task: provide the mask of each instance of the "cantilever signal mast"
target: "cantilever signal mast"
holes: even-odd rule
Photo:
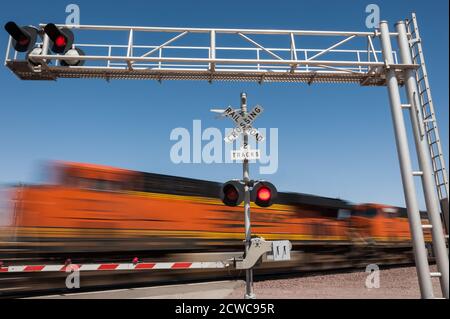
[[[414,13],[411,20],[396,23],[396,32],[390,32],[386,21],[381,22],[379,30],[371,32],[346,31],[280,30],[202,28],[163,28],[157,27],[85,25],[75,28],[64,25],[57,25],[46,28],[46,24],[33,29],[10,24],[7,30],[10,34],[5,63],[21,80],[55,80],[61,78],[135,79],[233,81],[320,83],[354,83],[364,86],[386,86],[388,91],[403,185],[422,298],[433,298],[432,276],[439,278],[443,296],[449,299],[449,267],[442,216],[448,233],[449,182],[426,68],[417,19]],[[72,41],[68,29],[74,33],[94,31],[98,34],[117,33],[127,34],[127,41],[123,43],[81,43],[73,42],[70,48],[65,46],[61,55],[50,51],[54,47],[48,33],[63,45],[64,40],[53,36],[60,33],[65,35],[67,43]],[[424,243],[424,233],[430,226],[421,224],[414,177],[421,179],[433,240],[433,246],[439,272],[431,273]],[[419,167],[413,170],[402,108],[409,110]],[[158,33],[162,40],[158,43],[136,43],[136,35],[141,33]],[[181,38],[188,39],[190,34],[200,34],[206,37],[208,45],[195,43],[193,39],[188,45],[173,45]],[[319,37],[330,44],[325,48],[304,47],[304,38]],[[240,42],[224,46],[217,45],[223,36],[232,37]],[[407,104],[401,102],[399,85],[406,85]],[[264,43],[274,43],[274,39],[284,39],[285,46],[271,48]],[[34,29],[44,38],[40,43],[34,35]],[[397,43],[397,49],[393,50],[393,43]],[[242,40],[249,45],[243,47]]]

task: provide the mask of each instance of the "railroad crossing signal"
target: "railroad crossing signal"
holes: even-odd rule
[[[84,56],[86,54],[79,48],[74,48],[74,34],[70,29],[65,27],[59,28],[54,24],[50,23],[46,25],[40,33],[37,28],[30,26],[25,26],[19,27],[15,22],[11,21],[5,24],[5,29],[11,36],[13,40],[12,44],[15,50],[19,52],[27,52],[27,61],[33,66],[37,66],[42,64],[42,60],[37,59],[32,56],[44,55],[44,44],[36,45],[39,34],[42,38],[48,37],[49,41],[49,49],[55,53],[70,57]],[[80,66],[84,65],[84,60],[70,59],[66,60],[62,59],[60,64],[63,66]]]
[[[268,207],[272,206],[277,196],[277,190],[275,186],[271,183],[266,181],[258,181],[254,183],[254,184],[252,189],[250,193],[250,197],[253,202],[257,205],[261,207]],[[221,192],[221,198],[224,204],[231,207],[239,206],[243,201],[245,192],[244,187],[244,183],[236,180],[226,182],[222,187]],[[250,185],[253,183],[249,183]]]
[[[34,48],[37,38],[38,34],[38,30],[31,26],[25,26],[19,27],[15,22],[11,21],[5,24],[4,29],[9,33],[13,40],[12,44],[15,50],[19,52],[30,52]]]
[[[239,206],[245,199],[245,205],[249,210],[250,200],[260,207],[268,207],[272,205],[277,195],[276,187],[272,183],[264,181],[251,181],[249,177],[248,170],[249,160],[259,159],[261,155],[259,150],[255,150],[251,149],[248,140],[248,136],[255,136],[258,142],[263,139],[262,135],[252,127],[253,122],[264,112],[264,108],[257,104],[249,113],[247,110],[247,98],[245,93],[241,93],[241,109],[237,110],[230,106],[224,110],[218,109],[211,109],[212,112],[220,114],[219,116],[230,118],[237,126],[230,135],[225,138],[225,142],[231,142],[238,138],[242,133],[243,137],[243,145],[240,150],[233,150],[231,153],[232,160],[242,160],[244,167],[244,177],[242,181],[234,180],[228,182],[223,185],[220,196],[224,204],[228,206]],[[245,196],[247,190],[247,197]]]

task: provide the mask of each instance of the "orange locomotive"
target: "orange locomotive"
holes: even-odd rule
[[[244,238],[243,207],[230,207],[223,205],[218,196],[221,188],[221,183],[131,171],[103,166],[63,162],[53,165],[54,184],[14,188],[11,223],[7,229],[16,242],[26,243],[46,252],[67,252],[184,251],[242,250],[242,242]],[[358,244],[398,248],[399,243],[410,248],[410,235],[407,220],[403,209],[383,205],[369,204],[354,206],[342,200],[294,193],[279,193],[276,203],[268,208],[252,207],[252,233],[270,240],[287,239],[292,241],[295,249],[319,249],[323,247],[352,247]]]

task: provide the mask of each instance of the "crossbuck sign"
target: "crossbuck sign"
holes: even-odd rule
[[[228,107],[222,114],[235,122],[236,126],[230,134],[224,138],[225,142],[230,143],[237,139],[238,137],[246,131],[250,136],[254,136],[259,143],[264,140],[263,135],[256,129],[252,127],[252,124],[256,118],[257,118],[262,114],[264,110],[262,106],[257,105],[249,112],[244,116],[240,110],[235,110],[231,107]]]

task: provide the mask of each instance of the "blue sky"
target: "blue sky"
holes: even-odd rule
[[[229,123],[216,121],[209,111],[212,106],[238,105],[240,91],[248,92],[250,106],[262,104],[266,112],[258,119],[257,126],[279,128],[279,168],[276,174],[263,177],[274,182],[278,189],[342,198],[355,202],[377,202],[400,205],[404,202],[386,88],[368,88],[350,84],[318,84],[310,86],[303,84],[216,83],[169,81],[163,82],[145,81],[60,80],[56,82],[21,82],[3,65],[0,69],[0,184],[37,181],[39,174],[39,164],[46,160],[65,160],[104,164],[131,169],[219,181],[240,177],[242,167],[238,164],[173,164],[170,159],[170,149],[174,143],[168,139],[173,128],[180,127],[191,129],[193,119],[201,119],[203,127],[230,127]],[[81,7],[81,24],[246,28],[306,29],[319,30],[365,30],[366,4],[375,3],[380,6],[382,19],[388,20],[392,30],[395,22],[417,12],[421,29],[434,100],[448,165],[448,77],[448,1],[402,1],[210,1],[46,1],[22,1],[17,9],[14,2],[1,3],[0,24],[13,20],[25,25],[49,22],[64,23],[66,16],[65,7],[73,2]],[[7,33],[0,31],[0,53],[6,49]],[[257,172],[255,163],[252,167],[252,173]]]

